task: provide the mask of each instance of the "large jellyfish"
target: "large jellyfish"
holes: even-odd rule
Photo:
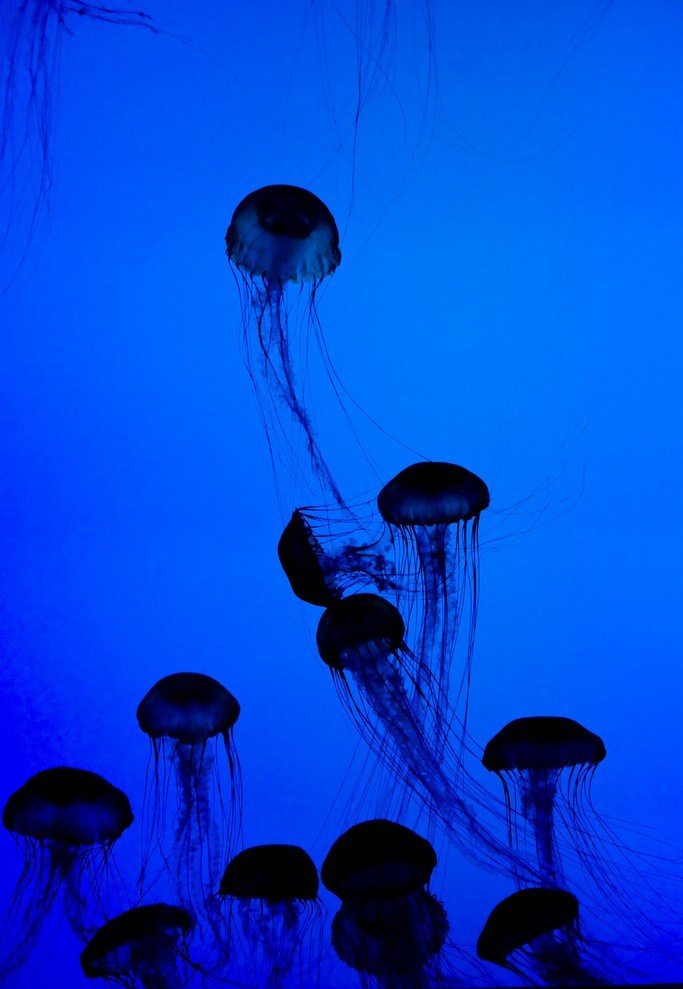
[[[315,302],[322,280],[333,273],[341,261],[338,230],[332,215],[323,202],[311,192],[295,186],[280,184],[267,186],[248,195],[236,208],[226,235],[226,253],[237,274],[243,317],[243,346],[247,368],[255,393],[259,412],[265,428],[275,475],[279,480],[283,468],[295,485],[304,485],[304,489],[331,495],[336,503],[343,504],[342,496],[319,446],[311,410],[307,406],[305,373],[310,334],[316,335],[326,359]],[[302,459],[308,457],[314,477],[307,476]],[[295,358],[297,347],[304,353],[299,368]]]
[[[508,812],[510,845],[518,846],[524,839],[515,823],[519,818],[519,810],[530,827],[541,876],[545,884],[563,886],[566,881],[558,850],[555,817],[559,814],[566,831],[579,840],[585,839],[590,830],[584,809],[590,805],[590,783],[596,767],[606,757],[606,749],[601,738],[572,719],[564,717],[535,716],[513,720],[497,733],[486,746],[482,761],[485,768],[496,773],[502,780]]]
[[[582,938],[579,929],[579,902],[573,894],[561,888],[531,887],[519,890],[502,901],[493,909],[486,922],[477,942],[477,954],[482,960],[494,963],[513,972],[525,980],[537,975],[549,985],[580,986],[604,984],[607,976],[607,966],[599,963],[596,954]]]
[[[339,958],[359,973],[363,987],[387,989],[417,989],[435,984],[436,966],[450,926],[443,905],[426,889],[437,860],[432,844],[408,828],[388,820],[376,819],[358,824],[344,832],[333,844],[323,864],[321,877],[325,887],[343,901],[332,923],[332,944]]]
[[[320,951],[321,921],[322,915],[318,895],[319,880],[317,870],[309,855],[299,846],[288,844],[266,844],[246,848],[228,863],[220,884],[220,896],[229,900],[229,929],[235,965],[244,969],[241,975],[268,989],[281,989],[291,974],[298,975],[306,985],[315,984]]]
[[[15,835],[23,861],[23,869],[0,932],[0,984],[4,984],[26,960],[37,939],[48,912],[61,890],[66,916],[73,930],[81,939],[105,915],[109,898],[118,898],[108,866],[113,845],[134,819],[126,794],[95,773],[70,767],[58,767],[41,771],[28,779],[7,801],[3,813],[3,825]]]
[[[49,195],[51,184],[51,144],[53,125],[53,106],[62,40],[77,17],[117,24],[143,26],[156,31],[150,19],[144,12],[78,0],[6,0],[0,7],[0,36],[3,91],[0,130],[0,198],[3,228],[0,242],[5,248],[14,238],[16,255],[14,276],[39,222],[41,207]]]
[[[342,703],[362,736],[386,766],[434,816],[453,844],[469,858],[494,870],[514,867],[524,874],[537,874],[533,864],[510,850],[503,831],[504,807],[468,774],[461,771],[460,751],[455,751],[448,740],[435,746],[436,714],[420,693],[424,688],[426,697],[433,700],[438,689],[420,669],[419,661],[404,644],[404,622],[395,606],[380,596],[367,592],[344,597],[327,608],[320,619],[316,639],[320,656],[331,670]],[[444,704],[440,710],[447,713],[449,723],[453,718]]]
[[[194,926],[194,920],[185,908],[159,903],[129,909],[113,918],[96,931],[81,954],[81,968],[88,978],[102,978],[133,989],[140,985],[145,989],[178,989],[187,984],[190,968],[182,965],[188,954],[187,938]]]
[[[137,714],[139,726],[151,739],[153,765],[146,792],[145,812],[149,841],[140,877],[142,889],[154,884],[154,849],[161,852],[165,869],[170,875],[173,890],[181,905],[191,910],[197,918],[207,920],[215,936],[219,937],[220,919],[215,893],[225,858],[235,852],[241,830],[241,775],[233,738],[233,727],[240,713],[239,703],[229,691],[212,677],[198,673],[176,673],[163,678],[154,685],[139,704]],[[175,802],[170,801],[171,779],[175,781]],[[223,768],[222,747],[227,758]]]
[[[419,687],[426,702],[432,704],[437,713],[438,746],[444,746],[448,729],[444,706],[449,696],[451,667],[458,638],[462,628],[464,641],[462,675],[453,708],[461,712],[462,725],[466,723],[479,587],[478,578],[479,555],[478,534],[480,513],[489,506],[489,491],[483,480],[465,468],[451,463],[425,461],[416,463],[404,469],[383,487],[377,499],[380,514],[391,529],[397,548],[396,572],[405,576],[399,605],[410,627],[418,627],[419,643],[415,649],[420,663]]]

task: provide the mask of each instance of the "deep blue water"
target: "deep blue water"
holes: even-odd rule
[[[461,3],[395,1],[383,41],[380,4],[358,0],[249,4],[169,1],[146,8],[161,33],[53,11],[44,23],[45,69],[51,77],[50,194],[42,200],[32,236],[26,236],[40,181],[40,145],[32,128],[1,202],[13,222],[2,259],[1,597],[3,801],[33,772],[61,763],[96,770],[127,792],[140,820],[149,745],[134,719],[137,703],[167,673],[197,669],[221,680],[242,704],[234,735],[244,774],[244,841],[301,843],[320,865],[333,839],[365,812],[359,781],[364,754],[313,645],[318,613],[295,600],[277,562],[276,542],[300,492],[283,481],[277,488],[240,349],[241,312],[222,239],[236,204],[251,190],[280,181],[310,188],[329,205],[341,230],[342,264],[318,295],[318,313],[335,370],[353,398],[397,443],[347,402],[373,472],[342,415],[314,345],[300,344],[297,371],[309,354],[310,399],[321,447],[348,498],[368,499],[416,454],[463,464],[487,480],[493,506],[481,521],[481,592],[469,710],[469,730],[483,743],[511,718],[535,714],[571,716],[602,736],[609,753],[593,779],[593,806],[623,833],[631,861],[650,876],[653,862],[636,851],[680,860],[681,670],[681,220],[682,10],[673,2]],[[492,876],[452,853],[443,839],[431,888],[447,905],[453,941],[470,950],[493,904],[513,890],[508,876]],[[13,986],[82,987],[78,942],[55,911]],[[671,960],[649,953],[640,967],[652,981],[683,979],[675,948]],[[3,894],[9,898],[20,873],[14,842],[0,833]],[[121,872],[135,877],[142,832],[134,825],[116,850]],[[15,78],[18,138],[27,108],[26,72]],[[330,986],[356,985],[354,973],[330,961]],[[674,906],[681,890],[666,882],[667,864],[653,881]]]

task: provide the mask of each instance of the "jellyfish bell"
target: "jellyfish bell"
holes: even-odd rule
[[[253,898],[267,900],[274,903],[290,900],[313,901],[318,897],[319,880],[317,870],[309,855],[299,846],[287,844],[265,844],[244,849],[228,863],[222,877],[219,891],[221,896],[230,896],[244,900]]]
[[[380,653],[385,656],[395,653],[402,648],[406,626],[397,608],[384,598],[370,593],[358,593],[342,599],[330,605],[322,615],[318,625],[316,641],[321,658],[331,669],[339,672],[346,669],[359,673],[371,662],[373,655]]]
[[[6,829],[20,836],[41,841],[59,842],[71,846],[86,846],[112,843],[133,823],[133,815],[127,796],[98,774],[85,770],[68,767],[58,767],[41,771],[33,776],[8,798],[3,811],[2,820]]]
[[[460,685],[454,707],[462,712],[462,724],[466,726],[469,689],[478,603],[479,519],[491,500],[485,481],[466,468],[452,463],[423,461],[413,464],[401,471],[381,489],[377,499],[378,510],[394,536],[399,558],[395,569],[406,577],[398,600],[409,624],[419,626],[419,642],[415,649],[424,671],[429,671],[439,691],[430,699],[440,713],[449,694],[451,669],[459,635],[464,624],[464,653]],[[445,745],[446,723],[441,716],[439,745]]]
[[[404,469],[382,488],[377,499],[379,511],[386,521],[398,527],[411,527],[445,525],[476,519],[490,504],[490,496],[486,484],[475,474],[463,467],[451,463],[426,461],[416,463]]]
[[[227,735],[232,729],[240,715],[240,706],[237,700],[225,687],[212,677],[199,673],[176,673],[164,677],[150,689],[138,706],[137,717],[140,728],[152,739],[162,739],[167,737],[185,745],[203,744],[218,735]]]
[[[532,716],[512,720],[492,738],[485,747],[482,763],[486,769],[496,772],[519,770],[533,771],[560,770],[566,767],[585,765],[596,766],[606,757],[606,749],[602,738],[571,718],[558,716]]]
[[[58,894],[62,893],[67,918],[76,935],[82,938],[97,917],[102,918],[105,910],[103,897],[117,896],[117,891],[108,889],[112,846],[133,821],[132,809],[125,794],[95,772],[69,767],[55,767],[40,772],[29,778],[6,802],[2,818],[5,828],[15,836],[23,859],[23,870],[10,904],[8,915],[3,921],[0,945],[0,983],[10,977],[25,961]]]
[[[321,871],[321,879],[326,888],[342,900],[399,896],[416,890],[428,884],[437,862],[436,852],[430,842],[402,824],[387,819],[372,819],[351,827],[335,840],[324,861]]]
[[[226,235],[226,252],[230,261],[249,277],[262,280],[266,285],[283,285],[288,282],[316,282],[333,273],[341,260],[337,226],[329,209],[316,195],[300,187],[283,184],[265,186],[246,196],[236,208]]]
[[[195,920],[184,908],[163,903],[156,903],[133,908],[113,918],[97,930],[82,952],[80,958],[82,971],[88,979],[103,978],[133,989],[139,984],[146,989],[174,989],[186,983],[178,967],[178,961],[187,955],[187,939],[194,927]]]
[[[510,955],[539,938],[562,928],[573,932],[578,921],[579,903],[576,897],[568,891],[558,888],[530,887],[518,891],[507,897],[493,908],[478,939],[476,947],[478,958],[504,966]]]
[[[299,487],[332,496],[338,505],[344,500],[320,449],[310,410],[305,402],[307,357],[301,370],[294,366],[295,343],[307,350],[311,333],[316,337],[329,375],[333,376],[317,315],[316,295],[321,282],[335,271],[341,259],[337,226],[327,206],[311,192],[293,185],[275,184],[253,191],[237,205],[226,234],[226,253],[236,273],[241,298],[244,356],[265,430],[276,480],[279,487],[283,474]],[[299,292],[296,304],[290,307],[287,293]],[[304,465],[307,457],[312,472]]]
[[[138,706],[137,717],[140,727],[150,738],[153,768],[148,780],[145,802],[147,834],[147,847],[139,880],[141,889],[154,877],[155,855],[160,854],[162,862],[158,872],[170,878],[172,890],[182,905],[207,922],[217,938],[218,908],[213,899],[224,857],[235,852],[241,829],[241,773],[232,731],[240,713],[240,705],[234,696],[217,680],[202,673],[186,672],[165,676],[150,689]],[[175,780],[176,806],[170,799],[170,779]]]
[[[390,820],[374,819],[351,827],[334,842],[323,864],[320,876],[325,886],[342,900],[342,905],[332,921],[332,943],[338,957],[363,976],[372,976],[379,986],[422,985],[426,967],[435,961],[446,941],[449,925],[443,905],[426,889],[437,860],[433,845],[410,829]]]
[[[219,887],[219,895],[229,903],[229,925],[236,963],[245,969],[244,976],[257,979],[257,984],[278,989],[298,966],[307,983],[315,982],[321,947],[322,913],[318,895],[319,882],[317,869],[311,858],[301,847],[290,844],[265,844],[246,848],[228,862]]]

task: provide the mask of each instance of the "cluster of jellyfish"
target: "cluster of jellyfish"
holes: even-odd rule
[[[200,671],[169,673],[150,688],[137,706],[137,722],[151,744],[143,804],[134,813],[126,794],[88,767],[46,767],[7,798],[2,823],[15,838],[22,863],[19,881],[0,924],[0,986],[9,983],[27,960],[51,911],[60,908],[82,945],[81,966],[86,977],[130,987],[173,989],[190,985],[267,987],[327,985],[323,962],[331,951],[365,989],[424,989],[441,986],[494,984],[503,977],[524,984],[571,985],[613,984],[638,976],[634,950],[676,952],[656,920],[657,878],[631,868],[628,850],[593,810],[590,780],[607,753],[602,738],[572,719],[550,713],[512,719],[483,747],[472,737],[468,716],[480,582],[479,533],[491,497],[486,482],[461,464],[423,460],[408,465],[380,488],[371,504],[346,501],[322,452],[296,360],[297,349],[314,334],[325,351],[317,304],[320,287],[340,263],[339,236],[331,212],[315,195],[296,186],[272,185],[250,194],[237,206],[226,236],[227,254],[240,290],[244,351],[277,480],[284,475],[323,496],[317,508],[292,504],[276,551],[294,595],[319,613],[315,643],[346,713],[397,795],[391,816],[378,805],[337,836],[319,869],[308,852],[293,843],[245,844],[240,766],[234,736],[241,705],[224,685]],[[460,856],[509,883],[509,895],[492,908],[474,948],[466,949],[451,929],[444,905],[429,887],[437,862],[436,843],[449,848],[449,868]],[[141,855],[138,874],[125,877],[116,861],[116,846],[128,830],[139,828]],[[581,911],[613,918],[614,936],[609,946],[591,937]],[[320,894],[320,883],[340,902],[330,922]],[[419,807],[422,834],[407,824],[407,807]],[[502,786],[491,787],[477,767],[497,776]]]

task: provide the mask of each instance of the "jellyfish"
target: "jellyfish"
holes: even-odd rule
[[[383,487],[378,496],[377,503],[380,514],[391,530],[397,549],[396,572],[405,576],[398,603],[410,626],[418,628],[418,644],[415,650],[420,662],[419,692],[437,713],[437,748],[445,746],[448,727],[444,707],[449,696],[451,667],[457,641],[463,625],[464,649],[463,670],[459,690],[451,706],[462,711],[462,726],[466,726],[479,586],[478,577],[479,559],[478,534],[480,513],[489,506],[489,492],[485,483],[466,468],[449,463],[424,461],[416,463],[404,469]]]
[[[368,589],[395,592],[397,585],[394,570],[391,545],[383,539],[383,533],[367,514],[367,506],[347,505],[342,507],[308,508],[296,508],[278,541],[278,555],[281,566],[295,595],[303,601],[325,608],[349,593]]]
[[[164,870],[170,877],[173,891],[180,903],[200,919],[207,921],[216,938],[220,936],[220,916],[215,894],[224,858],[235,852],[241,831],[241,774],[233,737],[233,728],[240,712],[239,703],[228,690],[212,677],[198,673],[176,673],[163,678],[150,689],[138,706],[137,717],[141,729],[150,737],[153,766],[148,782],[145,800],[145,815],[149,839],[139,880],[141,890],[149,884],[154,848],[161,852]],[[175,804],[168,798],[172,778],[175,782]],[[221,747],[227,757],[227,767],[222,766]]]
[[[485,749],[482,761],[485,768],[497,774],[502,780],[508,814],[510,843],[514,846],[519,840],[518,829],[512,825],[517,813],[517,801],[524,819],[531,826],[540,873],[545,885],[565,885],[565,878],[557,846],[555,816],[558,800],[562,802],[559,812],[570,833],[578,836],[587,834],[584,806],[590,804],[590,785],[595,768],[606,757],[606,749],[601,738],[570,718],[537,716],[517,719],[509,723],[490,740]]]
[[[494,871],[516,867],[523,875],[537,874],[532,863],[511,851],[503,833],[504,806],[462,769],[460,754],[447,739],[443,745],[435,743],[437,714],[419,694],[424,685],[429,699],[436,697],[437,688],[420,669],[420,663],[404,643],[404,621],[395,606],[377,594],[361,593],[347,596],[329,606],[320,618],[316,638],[319,654],[330,669],[342,703],[361,736],[392,773],[433,816],[454,845],[470,859]],[[450,723],[456,720],[445,704],[441,708]],[[473,744],[465,734],[466,745]]]
[[[650,856],[654,872],[642,871],[633,852],[619,834],[600,817],[592,803],[591,786],[597,766],[604,760],[607,751],[601,738],[572,719],[553,715],[518,718],[502,728],[487,744],[482,760],[484,767],[498,775],[502,782],[507,810],[509,843],[513,851],[535,855],[541,885],[566,887],[566,863],[579,866],[578,874],[572,877],[574,883],[580,883],[582,903],[596,915],[600,925],[623,940],[625,930],[629,940],[648,945],[648,950],[658,950],[666,939],[665,927],[680,922],[680,915],[669,906],[663,908],[661,889],[663,878],[680,880],[678,864],[665,857]],[[517,876],[518,884],[524,885],[525,876]]]
[[[325,553],[304,514],[299,510],[295,510],[285,528],[278,543],[278,556],[283,570],[295,595],[301,600],[324,608],[341,598],[342,592],[338,584],[338,569],[334,560]]]
[[[323,864],[321,875],[324,886],[343,902],[332,923],[332,944],[339,958],[359,973],[364,987],[376,986],[382,989],[413,989],[434,985],[435,964],[445,943],[449,928],[444,906],[426,889],[437,860],[433,846],[409,828],[389,820],[375,819],[355,825],[343,833],[333,844]]]
[[[316,867],[308,854],[299,846],[288,844],[265,844],[246,848],[228,863],[220,884],[219,895],[229,901],[229,925],[231,939],[235,947],[236,962],[245,968],[244,977],[267,989],[281,989],[298,965],[306,985],[316,982],[315,967],[319,958],[322,912],[318,896],[319,879]]]
[[[315,303],[322,280],[334,273],[341,260],[338,231],[333,216],[323,202],[311,192],[295,186],[279,184],[264,187],[244,197],[235,210],[226,235],[226,253],[236,273],[242,307],[244,356],[266,434],[276,481],[283,467],[294,483],[332,497],[337,504],[343,504],[343,498],[319,446],[311,411],[305,403],[306,382],[303,376],[297,384],[297,373],[304,376],[310,335],[315,335],[327,359]],[[298,450],[302,442],[315,477],[307,477]],[[297,369],[294,357],[297,347],[304,350],[303,368]]]
[[[561,888],[529,887],[517,891],[503,900],[491,911],[477,942],[477,954],[479,958],[506,968],[524,979],[538,975],[549,985],[578,986],[604,984],[607,973],[607,965],[599,964],[588,944],[581,936],[579,928],[579,900],[570,892]]]
[[[51,186],[51,145],[53,126],[53,102],[62,40],[77,16],[114,24],[142,26],[157,31],[149,18],[144,12],[76,0],[8,0],[0,6],[1,56],[4,89],[1,111],[0,140],[0,197],[5,207],[1,242],[6,247],[17,229],[17,267],[24,261],[24,254],[39,223],[41,208],[48,198]]]
[[[78,937],[85,938],[95,919],[105,915],[108,897],[117,897],[111,881],[110,859],[113,845],[134,819],[126,794],[94,772],[69,767],[56,767],[36,773],[8,798],[3,811],[3,825],[15,836],[23,862],[22,872],[2,925],[0,940],[0,984],[4,984],[24,963],[35,944],[50,909],[61,891],[67,920]]]
[[[133,989],[139,984],[146,989],[178,989],[187,984],[187,972],[183,972],[178,963],[187,957],[188,950],[187,939],[194,926],[194,919],[183,907],[156,903],[130,909],[114,917],[96,931],[82,952],[80,958],[82,969],[87,978],[103,978]]]

